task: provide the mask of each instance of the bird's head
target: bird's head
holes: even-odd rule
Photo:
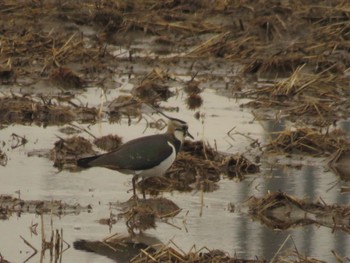
[[[186,136],[190,137],[190,138],[194,139],[194,138],[188,131],[188,124],[185,122],[179,119],[173,118],[169,118],[168,127],[167,133],[173,133],[176,138],[180,141],[183,142]]]

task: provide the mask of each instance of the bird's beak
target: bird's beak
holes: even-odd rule
[[[194,138],[187,130],[186,135],[186,136],[190,137],[193,141],[194,139]]]

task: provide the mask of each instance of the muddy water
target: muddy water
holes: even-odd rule
[[[200,192],[186,193],[172,192],[163,195],[173,201],[184,210],[171,222],[179,228],[159,222],[157,229],[146,232],[166,244],[170,239],[186,252],[195,244],[198,249],[204,246],[211,248],[218,248],[243,258],[262,258],[271,259],[290,234],[299,252],[322,260],[333,261],[332,248],[341,255],[350,255],[349,239],[347,234],[340,232],[332,233],[331,229],[314,226],[302,227],[286,231],[277,231],[269,229],[260,223],[252,221],[245,213],[242,203],[252,195],[260,196],[268,192],[281,190],[301,198],[306,197],[316,200],[320,197],[328,204],[349,202],[349,196],[340,194],[338,190],[341,183],[332,188],[338,179],[326,168],[324,158],[293,157],[289,159],[278,157],[263,158],[261,173],[251,176],[240,182],[223,178],[219,183],[219,190],[204,194],[204,207],[201,206],[201,196]],[[65,137],[56,126],[47,127],[11,125],[0,131],[0,137],[6,144],[2,149],[9,158],[7,166],[0,168],[0,193],[17,196],[20,191],[20,197],[27,200],[61,200],[70,204],[92,205],[92,211],[66,215],[60,217],[45,215],[44,220],[46,239],[50,237],[51,229],[63,229],[63,239],[72,246],[63,253],[62,262],[112,262],[112,260],[96,254],[77,250],[72,247],[73,242],[79,239],[101,240],[115,233],[126,233],[125,223],[119,220],[109,232],[109,227],[95,222],[102,218],[109,218],[110,210],[109,202],[125,201],[131,197],[131,177],[110,170],[97,168],[75,173],[64,170],[60,172],[52,166],[53,162],[44,157],[32,156],[34,151],[44,153],[51,149],[58,136]],[[181,111],[170,115],[183,119],[189,123],[191,133],[198,139],[204,139],[221,151],[227,153],[246,152],[251,142],[250,138],[237,134],[230,137],[226,134],[235,126],[235,131],[265,143],[273,132],[282,127],[272,123],[256,121],[250,111],[239,107],[244,102],[217,95],[209,89],[202,93],[204,102],[200,111],[204,117],[197,121],[193,116],[194,112],[187,110],[182,93],[162,105],[179,107]],[[13,262],[23,262],[32,254],[32,250],[21,240],[20,235],[40,251],[41,245],[40,216],[28,213],[22,213],[0,221],[0,251],[3,257]],[[139,136],[160,132],[147,127],[147,122],[143,119],[138,123],[128,126],[127,120],[122,119],[121,123],[111,124],[104,120],[94,125],[76,124],[87,129],[96,136],[100,136],[115,133],[123,137],[124,142]],[[131,87],[127,85],[116,91],[108,92],[103,98],[99,89],[90,89],[80,97],[81,101],[97,106],[102,102],[111,100],[119,94],[119,90],[127,90]],[[25,146],[11,149],[12,133],[27,137],[28,142]],[[38,235],[32,234],[29,229],[30,225],[38,223]],[[236,210],[233,214],[227,207],[231,203],[236,204]],[[28,261],[37,262],[41,259],[39,253]],[[290,239],[284,248],[295,248]],[[50,262],[50,257],[47,250],[43,262]],[[160,116],[148,115],[148,122]],[[88,134],[81,133],[85,138],[92,139]]]

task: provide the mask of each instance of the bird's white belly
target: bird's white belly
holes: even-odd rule
[[[172,154],[166,159],[158,165],[152,168],[147,170],[143,170],[135,171],[135,174],[144,177],[142,178],[146,178],[156,176],[161,176],[165,174],[165,173],[170,167],[175,160],[176,158],[176,152],[175,148],[171,143],[167,142],[168,144],[172,149]]]

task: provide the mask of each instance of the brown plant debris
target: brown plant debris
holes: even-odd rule
[[[123,18],[122,13],[121,13],[113,8],[109,8],[108,7],[104,8],[101,8],[97,9],[95,13],[93,18],[93,22],[103,27],[104,32],[109,33],[117,32],[121,27],[123,22]]]
[[[294,130],[286,130],[279,133],[276,139],[273,140],[267,145],[266,150],[268,152],[274,152],[297,153],[295,154],[305,153],[310,154],[316,156],[327,156],[341,149],[343,150],[350,149],[350,143],[347,139],[344,132],[342,130],[338,129],[326,133],[322,133],[313,128],[307,127],[301,127]]]
[[[350,233],[350,206],[346,205],[336,205],[338,204],[329,205],[322,202],[312,202],[295,197],[282,192],[275,192],[259,198],[253,196],[245,203],[248,207],[250,216],[273,229],[280,229],[285,230],[290,228],[312,224],[314,224],[330,228],[332,231],[339,230]]]
[[[251,174],[258,173],[260,170],[259,166],[252,162],[241,154],[236,154],[225,158],[225,168],[227,172],[227,176],[230,178],[236,178],[234,177],[242,178],[246,174]]]
[[[251,260],[247,259],[241,259],[234,257],[229,256],[228,254],[223,251],[219,249],[215,249],[211,250],[205,247],[198,250],[196,250],[195,246],[187,253],[181,250],[175,243],[171,242],[171,244],[162,244],[157,247],[153,246],[148,249],[141,250],[139,254],[129,261],[135,263],[158,262],[186,262],[207,263],[211,262],[234,263],[263,263],[267,262],[266,260],[254,259]]]
[[[51,213],[56,215],[77,214],[81,212],[89,212],[92,208],[90,205],[82,206],[79,204],[70,205],[63,202],[59,200],[52,200],[48,201],[44,200],[25,200],[8,195],[0,195],[0,210],[2,214],[6,214],[8,217],[15,213],[25,213],[46,214]]]
[[[127,226],[130,233],[134,233],[135,230],[144,231],[151,228],[156,228],[156,220],[164,221],[168,219],[176,216],[181,210],[175,203],[168,199],[164,198],[160,198],[138,199],[133,197],[126,202],[117,204],[118,208],[123,211],[117,216],[120,218],[124,218]]]
[[[61,170],[64,169],[77,170],[76,161],[79,156],[86,155],[94,155],[97,153],[93,149],[91,143],[86,139],[80,136],[74,136],[66,139],[61,138],[55,142],[54,147],[50,152],[50,159],[54,161],[54,166]]]
[[[195,80],[193,80],[186,82],[186,83],[184,87],[184,91],[188,94],[198,94],[202,92],[203,91],[199,88],[200,82]]]
[[[67,89],[80,89],[84,87],[85,83],[78,74],[78,73],[69,68],[65,67],[60,67],[56,69],[51,73],[50,77],[53,82],[54,83],[60,87]]]
[[[1,23],[2,33],[2,53],[5,61],[10,60],[9,65],[21,76],[31,74],[37,76],[49,72],[56,67],[70,63],[80,63],[84,65],[98,65],[99,70],[106,70],[110,67],[115,67],[115,56],[104,46],[106,41],[120,44],[128,33],[140,32],[157,38],[179,51],[185,53],[184,57],[203,59],[216,57],[245,63],[245,72],[290,71],[305,63],[312,69],[321,70],[330,67],[336,72],[342,72],[349,67],[348,42],[348,14],[349,4],[343,1],[297,2],[280,2],[268,3],[263,1],[251,2],[219,1],[214,5],[209,1],[173,1],[161,3],[154,0],[131,3],[127,1],[100,1],[95,4],[89,2],[75,2],[65,3],[48,1],[39,4],[22,1],[5,0],[1,6],[2,21],[10,21],[14,17],[16,24]],[[92,34],[80,34],[83,30],[78,26],[90,26],[100,33]],[[53,30],[47,30],[47,23],[53,20],[61,25]]]
[[[132,96],[126,95],[120,95],[115,99],[108,105],[110,121],[115,122],[119,121],[122,116],[126,116],[130,119],[132,118],[136,118],[140,119],[142,115],[140,107],[141,107],[141,103]]]
[[[193,141],[185,140],[183,145],[182,147],[182,151],[191,154],[191,156],[201,159],[206,159],[219,162],[220,161],[221,161],[223,156],[208,144],[200,140],[201,141]]]
[[[154,81],[150,81],[148,80],[143,82],[140,86],[136,87],[133,92],[135,96],[142,100],[142,101],[150,104],[155,106],[158,102],[162,101],[166,101],[169,98],[175,94],[169,90],[169,86],[159,84]]]
[[[244,174],[259,172],[259,166],[253,163],[243,156],[239,154],[228,156],[218,152],[208,144],[206,144],[202,141],[194,141],[194,142],[186,140],[183,145],[182,150],[178,155],[174,163],[163,177],[152,177],[145,179],[138,184],[139,189],[145,189],[151,194],[158,194],[159,191],[170,191],[174,190],[185,191],[189,191],[195,189],[207,191],[212,191],[218,189],[216,184],[220,179],[221,174],[227,175],[232,178],[233,177],[243,178]]]
[[[12,93],[9,95],[0,97],[0,122],[3,124],[17,123],[24,124],[29,124],[34,123],[38,125],[60,125],[72,122],[73,120],[84,122],[94,122],[98,117],[98,110],[92,106],[92,108],[76,105],[70,101],[75,97],[71,96],[58,95],[53,97],[49,96],[31,96],[27,94],[16,94]]]
[[[54,105],[49,102],[42,103],[38,98],[33,98],[25,96],[20,96],[12,94],[12,96],[6,96],[0,98],[0,122],[5,123],[34,123],[47,125],[50,124],[58,124],[70,122],[75,119],[75,114],[70,108],[66,106]]]
[[[141,84],[148,83],[147,86],[150,84],[157,83],[162,83],[167,81],[168,80],[172,80],[175,78],[174,77],[168,69],[163,69],[158,67],[154,67],[151,72],[149,72],[143,79]],[[165,99],[167,96],[171,96],[175,94],[173,94],[168,92],[168,90],[163,88],[160,88],[161,93]]]
[[[101,149],[108,152],[113,151],[120,147],[122,143],[122,139],[120,136],[116,135],[110,135],[112,134],[104,136],[94,139],[94,144]]]
[[[332,122],[349,115],[349,102],[342,97],[348,94],[349,74],[345,74],[350,66],[349,43],[349,3],[342,1],[279,1],[272,3],[264,1],[220,1],[213,5],[208,1],[172,1],[165,3],[159,3],[154,0],[131,3],[127,1],[99,1],[94,4],[84,1],[64,3],[52,1],[36,3],[21,1],[5,0],[0,3],[0,14],[3,19],[0,23],[1,40],[0,83],[17,83],[26,87],[50,77],[65,87],[83,87],[85,82],[92,81],[102,86],[116,72],[130,76],[146,66],[154,69],[143,80],[137,93],[146,100],[157,105],[159,99],[168,97],[167,82],[184,72],[169,73],[169,68],[182,63],[191,63],[188,68],[198,72],[198,80],[202,77],[209,78],[196,66],[203,61],[222,61],[244,65],[242,72],[257,73],[271,73],[279,78],[289,75],[285,80],[264,83],[245,95],[255,99],[249,105],[266,109],[272,106],[280,110],[294,120],[300,119],[322,127],[328,126]],[[192,80],[185,84],[185,91],[192,94],[200,92],[196,81]],[[168,57],[159,57],[154,54],[161,45],[165,46],[173,53]],[[116,56],[110,43],[127,50],[130,56]],[[118,111],[111,115],[111,120],[118,120]],[[87,33],[85,28],[91,28],[92,32]]]
[[[186,99],[186,103],[189,109],[194,110],[202,106],[203,102],[203,101],[202,97],[198,94],[192,93]]]
[[[266,109],[273,108],[281,111],[280,114],[288,116],[292,120],[304,121],[308,123],[322,127],[328,126],[338,120],[347,116],[349,107],[347,99],[344,98],[344,95],[348,94],[348,87],[349,77],[332,73],[328,70],[315,74],[307,72],[304,64],[296,69],[288,78],[280,80],[273,84],[269,83],[258,88],[255,88],[244,93],[248,97],[254,100],[246,104],[257,108]]]

